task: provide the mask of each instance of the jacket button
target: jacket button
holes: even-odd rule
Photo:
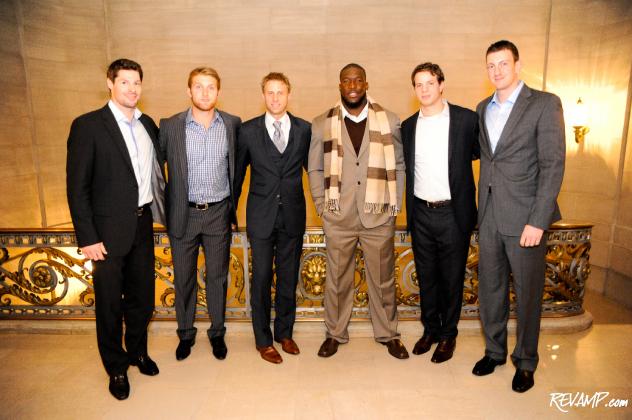
[[[356,162],[356,166],[359,166],[359,162]]]
[[[361,182],[359,181],[356,183],[359,185],[361,185]]]

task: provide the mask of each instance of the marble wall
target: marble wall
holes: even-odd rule
[[[632,285],[632,218],[626,211],[632,203],[632,162],[625,135],[632,49],[632,7],[627,0],[557,0],[477,1],[383,0],[215,1],[193,0],[10,0],[0,2],[0,87],[3,93],[0,116],[1,178],[0,227],[54,227],[70,222],[65,196],[65,144],[71,120],[78,115],[103,105],[108,97],[105,81],[105,68],[115,58],[128,57],[141,63],[145,72],[141,109],[157,120],[187,108],[186,81],[189,70],[199,65],[212,65],[222,76],[221,108],[249,120],[263,111],[258,81],[269,71],[284,71],[293,83],[290,111],[310,121],[338,100],[337,73],[345,63],[356,61],[367,68],[370,95],[404,119],[418,108],[410,84],[410,70],[421,61],[439,62],[446,75],[446,99],[471,108],[492,91],[484,69],[484,51],[490,43],[502,38],[512,39],[520,48],[525,83],[539,89],[544,88],[561,96],[567,113],[580,95],[591,109],[591,130],[582,146],[575,145],[570,126],[567,130],[568,162],[560,202],[565,219],[595,222],[592,258],[594,268],[589,287],[615,295]],[[309,201],[308,225],[320,225]],[[243,206],[238,215],[243,226],[245,219]],[[405,224],[401,214],[397,224]]]

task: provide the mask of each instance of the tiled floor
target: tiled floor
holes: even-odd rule
[[[285,355],[282,365],[273,365],[260,360],[250,333],[227,334],[229,354],[225,361],[214,360],[209,343],[200,334],[191,356],[184,361],[177,362],[173,354],[178,341],[173,335],[156,334],[150,335],[150,353],[162,370],[156,378],[143,376],[133,367],[128,371],[132,390],[129,400],[115,401],[107,391],[107,377],[100,364],[94,335],[0,334],[0,419],[83,419],[100,418],[123,419],[228,419],[451,419],[632,418],[632,312],[601,297],[590,295],[586,301],[587,309],[595,308],[595,325],[589,330],[572,334],[542,334],[540,344],[540,364],[535,376],[536,386],[526,394],[516,394],[510,387],[514,369],[508,363],[486,378],[471,375],[472,366],[484,352],[483,337],[469,334],[459,337],[457,350],[453,359],[441,365],[431,363],[429,354],[402,361],[390,357],[384,347],[369,338],[354,337],[329,360],[315,356],[323,337],[308,331],[295,336],[303,352],[298,356]],[[562,406],[566,413],[551,405],[551,393],[584,393],[591,397],[598,392],[609,392],[598,408]],[[604,408],[604,404],[614,398],[628,400],[628,408]],[[410,350],[418,336],[406,335],[402,339]]]

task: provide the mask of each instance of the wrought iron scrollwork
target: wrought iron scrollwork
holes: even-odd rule
[[[77,254],[75,232],[68,230],[0,230],[0,318],[22,316],[93,317],[95,304],[90,263]],[[584,312],[582,308],[585,284],[590,272],[590,256],[591,225],[559,225],[547,232],[546,275],[543,302],[543,316],[573,315]],[[310,229],[305,233],[300,265],[297,292],[297,318],[321,318],[327,271],[326,239],[321,229]],[[423,281],[416,273],[409,235],[403,229],[395,233],[395,264],[396,298],[400,313],[410,318],[419,316],[419,284]],[[232,318],[245,318],[249,316],[247,299],[252,266],[245,232],[234,232],[229,263],[229,280],[227,298],[227,317]],[[175,294],[172,258],[168,238],[164,230],[158,230],[154,235],[155,253],[156,317],[171,319],[175,317]],[[464,280],[462,317],[478,317],[478,233],[474,232],[471,239]],[[366,269],[362,250],[358,249],[355,255],[354,316],[365,318],[367,314],[368,297],[366,281]],[[204,261],[202,254],[198,262],[198,315],[205,316]],[[510,295],[510,300],[515,302],[515,295]]]

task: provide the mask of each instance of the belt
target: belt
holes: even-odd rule
[[[211,207],[218,204],[222,203],[225,199],[216,202],[206,203],[200,203],[188,202],[189,207],[194,208],[198,210],[203,210],[201,211],[207,210]]]
[[[415,197],[415,200],[419,202],[423,205],[430,208],[439,208],[446,207],[451,205],[451,200],[445,200],[441,201],[431,202]]]
[[[143,216],[145,212],[149,210],[150,208],[151,202],[137,208],[135,211],[136,215],[139,217]]]

